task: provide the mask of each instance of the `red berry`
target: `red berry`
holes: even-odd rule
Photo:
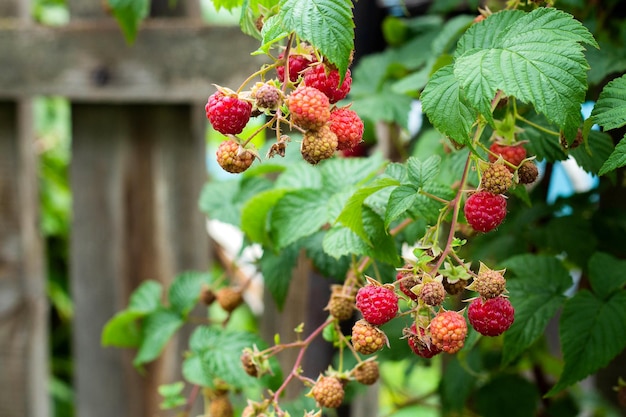
[[[508,162],[515,166],[519,166],[526,157],[527,153],[525,148],[521,144],[515,145],[507,145],[496,142],[493,142],[490,146],[490,151],[494,153],[489,155],[489,161],[494,162],[498,159],[496,155],[502,156],[503,159]],[[508,166],[507,167],[512,173],[514,169]]]
[[[307,68],[314,60],[308,58],[307,56],[299,54],[290,54],[289,59],[289,78],[291,82],[296,82],[303,71],[307,69]],[[284,77],[285,69],[284,65],[281,65],[276,68],[278,79],[282,82],[284,82]],[[279,59],[282,59],[284,56],[284,51],[279,55]]]
[[[347,108],[337,108],[330,112],[330,129],[337,135],[338,141],[338,150],[352,149],[362,141],[364,126],[363,122],[356,112]]]
[[[468,318],[470,323],[474,329],[483,335],[488,336],[498,336],[510,328],[514,320],[514,309],[507,297],[500,296],[495,298],[484,300],[481,298],[474,299],[470,304],[468,310]]]
[[[328,98],[320,91],[312,87],[300,86],[293,91],[288,98],[287,103],[289,111],[291,115],[291,121],[296,125],[306,130],[315,130],[320,128],[328,122],[330,118],[330,106]]]
[[[350,69],[348,69],[340,86],[340,76],[337,69],[333,69],[327,70],[325,65],[319,64],[311,67],[304,75],[304,82],[307,86],[316,88],[324,93],[328,97],[331,104],[339,101],[346,97],[350,90],[352,81]]]
[[[232,173],[240,173],[248,169],[254,161],[254,154],[251,152],[245,149],[238,143],[234,140],[227,140],[220,144],[216,152],[216,158],[219,165],[226,171]]]
[[[393,290],[385,286],[369,284],[359,289],[356,296],[356,306],[361,312],[365,320],[374,325],[381,325],[388,322],[395,317],[398,311],[398,298]]]
[[[249,102],[239,99],[236,94],[226,94],[220,90],[210,96],[205,106],[206,116],[215,130],[223,134],[237,134],[241,133],[251,117],[252,106]]]
[[[428,359],[442,352],[438,347],[433,344],[430,335],[427,334],[424,328],[420,327],[419,332],[415,323],[413,323],[409,330],[405,329],[409,346],[414,353],[419,356]]]
[[[468,222],[473,229],[480,232],[488,232],[500,225],[506,216],[507,210],[507,201],[501,194],[493,194],[487,191],[478,191],[468,197],[464,209],[465,216]]]
[[[429,326],[430,331],[433,344],[441,350],[451,354],[457,352],[463,347],[467,332],[467,324],[464,318],[460,313],[453,311],[442,311],[433,318]]]

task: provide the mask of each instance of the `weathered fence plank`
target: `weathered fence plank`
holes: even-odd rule
[[[45,417],[49,415],[48,378],[47,300],[45,290],[45,279],[42,242],[38,226],[39,207],[37,189],[36,155],[32,133],[28,123],[31,111],[28,100],[21,103],[11,102],[0,102],[0,415],[4,417],[20,417],[24,416]]]

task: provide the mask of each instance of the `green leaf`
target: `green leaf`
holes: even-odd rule
[[[439,174],[439,169],[441,161],[441,157],[437,155],[433,155],[423,162],[414,157],[410,157],[407,161],[407,171],[410,179],[417,188],[421,188],[428,182],[434,178]]]
[[[371,95],[359,97],[354,97],[351,107],[361,118],[369,120],[373,122],[382,121],[395,123],[404,128],[408,128],[408,117],[413,99],[407,95],[398,94],[388,89]]]
[[[187,354],[182,364],[182,376],[190,383],[204,387],[212,387],[214,382],[212,375],[206,375],[203,371],[202,361],[200,356],[197,353]]]
[[[292,190],[303,188],[317,189],[322,188],[322,176],[320,170],[308,163],[303,161],[299,163],[290,164],[286,170],[277,178],[274,188],[278,189],[282,188]]]
[[[337,259],[341,258],[342,256],[357,255],[355,256],[366,255],[369,245],[361,239],[353,231],[346,227],[340,226],[334,226],[325,234],[322,245],[323,245],[323,250],[329,255]]]
[[[172,409],[185,404],[187,399],[181,394],[184,388],[184,382],[178,381],[170,384],[163,384],[158,386],[158,393],[164,398],[160,406],[161,409]]]
[[[425,219],[428,223],[433,224],[437,221],[440,211],[444,207],[444,203],[436,200],[426,195],[419,193],[416,198],[416,202],[411,210],[416,216]],[[435,182],[428,182],[422,189],[422,191],[448,201],[454,198],[455,192],[448,186],[442,185]]]
[[[617,145],[614,150],[609,157],[604,163],[598,173],[600,175],[604,175],[618,168],[622,167],[626,165],[626,134],[620,141]]]
[[[256,242],[264,244],[270,243],[270,239],[268,233],[268,215],[275,205],[277,201],[281,199],[288,191],[284,189],[271,189],[260,193],[249,200],[242,208],[241,221],[241,229],[252,242]]]
[[[510,300],[515,309],[515,321],[504,337],[503,365],[509,364],[538,339],[543,333],[548,323],[565,300],[564,292],[572,285],[571,277],[560,261],[553,257],[541,255],[520,255],[509,259],[502,264],[505,267],[515,273],[515,277],[511,278],[507,275],[507,284]]]
[[[571,299],[566,302],[560,321],[560,337],[565,365],[559,380],[555,386],[548,392],[547,396],[551,396],[600,369],[608,365],[610,361],[626,347],[626,338],[622,336],[626,333],[626,291],[615,292],[608,300],[603,300],[586,290],[581,290]]]
[[[309,236],[317,231],[325,224],[329,221],[327,204],[329,195],[319,190],[307,189],[300,189],[286,194],[280,199],[279,199],[271,213],[270,228],[276,244],[277,248],[283,248],[303,237]]]
[[[279,310],[282,310],[289,291],[290,284],[293,276],[293,269],[296,265],[299,254],[298,246],[291,245],[276,254],[269,250],[265,250],[260,260],[260,265],[264,280],[264,284],[274,300]]]
[[[336,65],[342,77],[348,69],[350,55],[354,47],[354,25],[352,11],[352,1],[346,0],[281,0],[279,4],[280,15],[282,19],[283,27],[289,32],[293,31],[303,40],[308,41],[314,46],[332,63]]]
[[[614,147],[612,139],[608,134],[596,131],[590,131],[588,139],[588,146],[580,146],[570,151],[570,153],[576,160],[579,166],[583,168],[587,172],[593,174],[597,174],[601,169],[614,150]]]
[[[592,110],[591,117],[594,121],[606,130],[615,129],[626,125],[626,74],[613,80],[606,84],[600,94],[597,102]]]
[[[119,25],[125,37],[126,41],[130,44],[134,43],[140,23],[145,19],[149,11],[150,2],[147,0],[107,0],[113,14]]]
[[[141,333],[138,320],[146,316],[147,313],[135,310],[122,310],[113,316],[104,326],[101,337],[101,342],[102,346],[112,346],[126,348],[134,348],[139,346],[141,342]]]
[[[597,45],[589,31],[569,14],[554,8],[538,8],[527,14],[521,15],[516,11],[502,11],[491,16],[479,25],[474,25],[468,30],[459,43],[459,51],[454,66],[454,75],[465,92],[467,100],[484,116],[491,120],[491,101],[498,89],[526,103],[532,103],[536,110],[545,115],[548,120],[569,132],[577,130],[580,120],[580,105],[584,101],[587,88],[586,73],[589,67],[586,61],[581,44]]]
[[[387,162],[379,151],[366,158],[336,158],[330,159],[321,164],[320,169],[322,176],[322,186],[324,190],[334,193],[344,191],[348,189],[353,185],[357,185],[370,179],[380,172]]]
[[[454,65],[447,65],[435,72],[424,89],[420,97],[424,112],[435,128],[444,134],[451,137],[454,141],[460,144],[470,144],[470,139],[469,134],[472,126],[477,116],[477,112],[468,104],[460,87],[458,82],[453,73]]]
[[[161,283],[153,280],[146,280],[138,287],[132,293],[129,301],[128,310],[147,313],[151,312],[159,307],[161,303],[161,299],[163,288]]]
[[[202,376],[191,371],[191,376],[204,382],[205,387],[207,382],[212,382],[214,378],[219,378],[235,388],[242,388],[256,385],[257,381],[246,373],[241,365],[240,358],[243,349],[256,345],[260,347],[264,342],[252,333],[239,331],[225,330],[215,327],[199,326],[190,337],[190,349],[199,359]]]
[[[364,241],[368,243],[368,245],[372,245],[370,238],[364,229],[362,209],[365,199],[381,189],[400,184],[397,180],[390,178],[378,178],[373,184],[358,190],[350,197],[341,213],[337,219],[338,222],[349,228],[355,233]]]
[[[492,379],[484,385],[478,390],[476,398],[479,415],[483,417],[502,417],[502,410],[507,410],[505,414],[509,417],[526,417],[536,415],[540,402],[540,394],[536,386],[527,379],[518,375],[502,374]]]
[[[601,299],[606,299],[612,294],[626,285],[626,274],[623,273],[626,269],[626,261],[618,259],[606,253],[600,252],[595,252],[589,260],[589,277],[592,289],[596,296]]]
[[[202,284],[211,282],[211,274],[195,271],[187,271],[176,276],[169,289],[168,294],[168,299],[172,310],[182,316],[185,317],[189,312],[199,301]]]
[[[181,316],[177,313],[168,309],[160,308],[148,315],[144,320],[142,328],[142,341],[136,356],[133,361],[133,364],[136,368],[145,363],[152,361],[158,357],[167,343],[184,322]]]
[[[262,45],[260,48],[261,51],[267,53],[274,44],[287,37],[290,34],[286,31],[285,31],[282,25],[282,22],[279,15],[274,15],[266,19],[263,23],[263,27],[261,31],[262,41]]]
[[[223,8],[229,11],[231,11],[234,9],[242,6],[244,2],[243,0],[212,0],[212,2],[216,10],[217,11],[218,11]]]
[[[385,215],[385,226],[386,228],[396,219],[404,214],[415,205],[418,197],[418,190],[412,185],[401,185],[393,190],[389,198],[387,209]]]

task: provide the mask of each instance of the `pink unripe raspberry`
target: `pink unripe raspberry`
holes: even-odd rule
[[[459,351],[464,346],[464,342],[467,335],[467,324],[464,317],[460,313],[453,311],[442,311],[433,318],[429,326],[431,334],[432,341],[436,347],[443,351],[451,354]]]
[[[363,122],[356,112],[348,108],[337,108],[330,112],[330,129],[337,135],[338,141],[338,150],[342,150],[351,149],[357,146],[363,139],[364,126]]]
[[[291,117],[291,121],[296,125],[306,130],[316,130],[327,124],[330,118],[330,104],[328,98],[320,91],[312,87],[300,86],[291,93],[287,100],[287,104]]]

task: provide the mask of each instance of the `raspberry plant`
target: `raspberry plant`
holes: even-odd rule
[[[493,12],[487,8],[446,20],[435,15],[412,18],[388,18],[384,27],[390,48],[363,58],[352,69],[354,42],[351,0],[213,1],[217,9],[242,6],[241,25],[244,32],[260,39],[258,54],[266,54],[268,62],[238,86],[219,86],[209,96],[206,108],[208,122],[225,137],[216,159],[234,177],[208,182],[200,198],[200,208],[210,217],[239,227],[247,243],[264,249],[256,264],[277,307],[285,307],[293,268],[302,252],[329,282],[330,296],[320,304],[329,317],[314,329],[304,323],[291,335],[276,335],[272,344],[253,332],[232,328],[230,319],[245,303],[242,295],[248,282],[233,289],[232,276],[190,271],[177,276],[162,302],[163,287],[148,281],[135,291],[127,308],[111,319],[103,331],[103,344],[138,348],[134,364],[140,367],[158,357],[168,340],[183,324],[192,321],[191,311],[199,302],[209,306],[210,315],[193,333],[181,368],[186,382],[194,386],[194,397],[202,389],[210,414],[255,416],[320,415],[323,408],[336,408],[348,400],[350,384],[370,385],[377,381],[386,362],[404,358],[425,367],[448,362],[436,390],[423,396],[394,393],[395,402],[385,405],[388,413],[424,405],[435,394],[444,415],[477,414],[490,417],[513,408],[529,415],[557,413],[558,406],[572,406],[577,382],[603,369],[626,347],[626,280],[616,247],[599,241],[588,221],[594,215],[594,228],[613,228],[598,215],[572,210],[594,204],[592,193],[548,206],[537,166],[572,158],[586,171],[611,181],[626,164],[626,137],[614,143],[608,133],[626,125],[626,76],[616,77],[599,92],[590,118],[583,120],[580,105],[589,98],[588,71],[599,44],[585,25],[564,10],[511,0],[503,9]],[[309,376],[302,367],[303,355],[319,337],[334,345],[338,358],[322,374]],[[531,377],[525,370],[536,355],[548,355],[545,330],[558,313],[561,370],[556,371],[546,363],[534,363]],[[341,151],[385,140],[371,133],[371,125],[385,126],[400,157],[393,160],[374,149],[359,157]],[[192,399],[182,399],[180,385],[164,386],[166,409],[185,404],[182,414],[188,416]],[[413,101],[419,100],[424,116],[422,129],[411,133],[408,120]],[[299,384],[303,397],[298,409],[287,405],[282,395],[291,384]],[[265,128],[275,132],[263,152],[252,147],[251,140]],[[264,117],[265,124],[247,137],[240,136],[244,124],[252,117]],[[292,369],[281,369],[276,358],[289,349],[298,350]],[[339,324],[353,319],[349,331]]]

